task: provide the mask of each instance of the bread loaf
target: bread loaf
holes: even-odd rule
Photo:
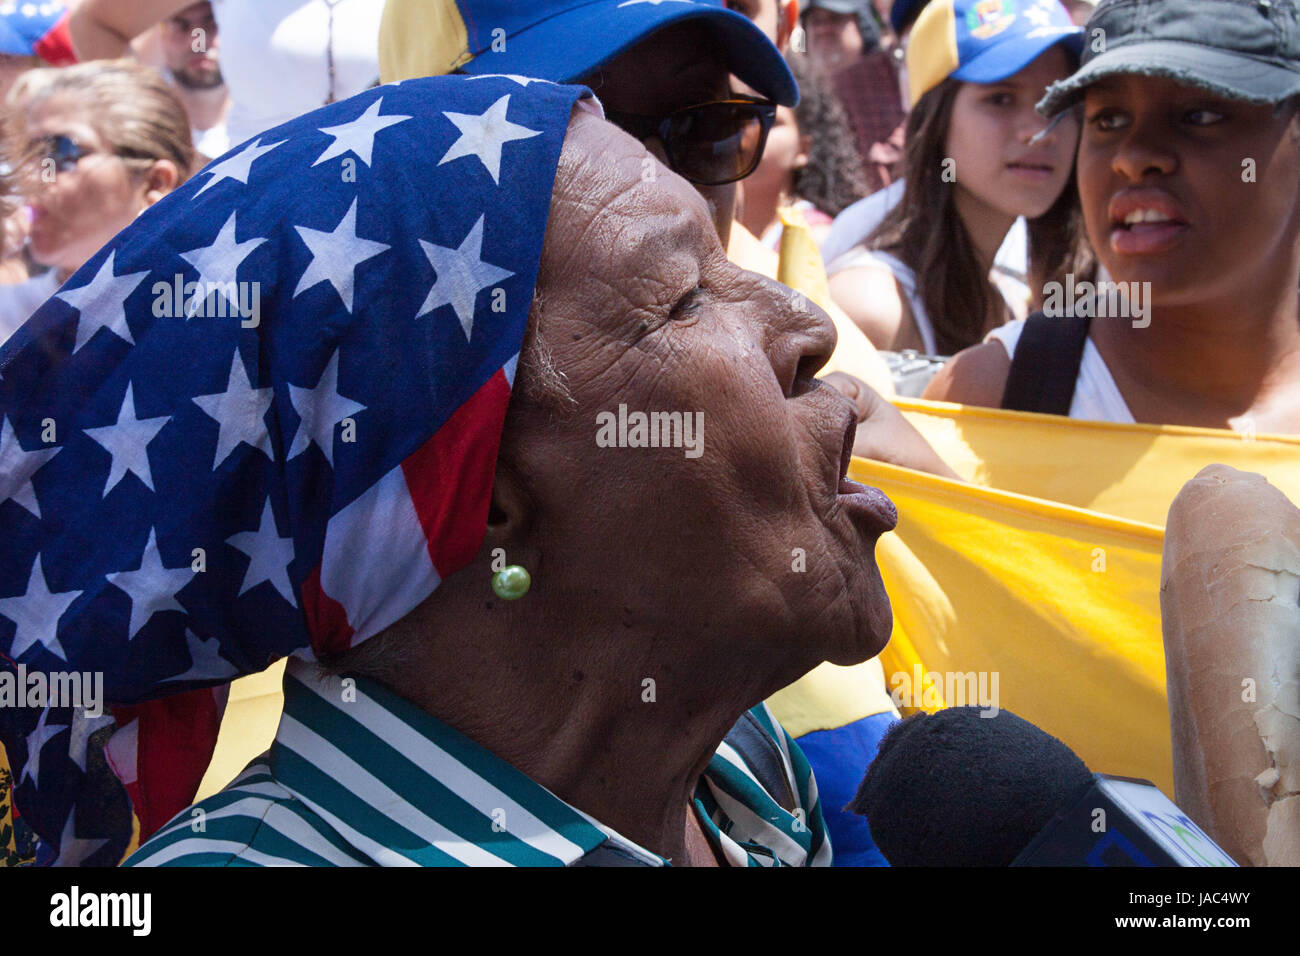
[[[1174,765],[1175,801],[1242,865],[1300,865],[1300,510],[1261,476],[1214,464],[1204,469],[1180,491],[1168,514],[1162,569],[1161,604]]]

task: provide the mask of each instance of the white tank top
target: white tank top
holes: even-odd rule
[[[908,303],[914,321],[924,344],[924,355],[938,355],[933,327],[919,292],[914,271],[894,255],[881,251],[869,251],[858,247],[839,257],[828,268],[828,274],[855,267],[884,267],[892,273]]]
[[[914,270],[892,254],[878,250],[869,251],[859,246],[841,255],[827,267],[828,276],[853,267],[884,267],[892,273],[905,297],[924,345],[924,355],[938,355],[935,333],[919,290]],[[1029,295],[1028,286],[1022,281],[995,268],[990,274],[990,278],[1014,314],[1023,314]]]
[[[378,36],[384,0],[213,0],[213,10],[219,29],[221,69],[232,100],[227,123],[230,144],[238,144],[270,128],[324,105],[331,95],[327,49],[332,52],[334,68],[333,99],[346,99],[374,85],[378,79]],[[333,30],[330,26],[330,5],[333,9]]]
[[[1123,423],[1136,423],[1131,413],[1101,355],[1089,337],[1085,343],[1069,414],[1070,418]],[[1025,320],[1016,320],[989,332],[984,341],[998,341],[1007,352],[1009,357],[1014,358],[1017,345],[1025,324]]]

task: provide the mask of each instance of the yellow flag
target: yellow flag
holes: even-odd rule
[[[1163,526],[1167,511],[1179,489],[1207,464],[1222,463],[1244,471],[1262,474],[1294,501],[1300,501],[1300,437],[1256,434],[1244,423],[1241,431],[1167,426],[1118,424],[898,398],[894,403],[955,471],[974,483]]]
[[[894,612],[894,633],[882,657],[886,685],[905,713],[969,704],[1010,710],[1065,741],[1095,770],[1146,778],[1172,793],[1172,768],[1166,707],[1159,597],[1162,529],[1043,500],[957,482],[856,458],[850,470],[855,480],[882,488],[899,507],[899,528],[880,540],[877,557]]]
[[[282,683],[286,660],[280,660],[264,671],[232,682],[214,753],[197,793],[196,802],[218,792],[244,769],[246,765],[269,748],[274,738],[283,708]]]
[[[1300,500],[1300,438],[1174,426],[1124,425],[897,398],[896,404],[969,486],[856,458],[852,469],[855,479],[882,487],[899,506],[900,527],[881,541],[878,558],[895,613],[894,637],[881,657],[890,692],[909,691],[908,711],[963,703],[925,690],[943,682],[943,691],[969,688],[951,675],[998,675],[999,703],[1069,743],[1095,770],[1148,778],[1172,794],[1172,772],[1159,605],[1160,563],[1166,514],[1179,489],[1205,466],[1217,462],[1264,475],[1294,500]]]
[[[818,249],[801,211],[790,207],[782,207],[779,212],[783,228],[781,236],[777,280],[803,294],[825,311],[832,307],[827,275]]]

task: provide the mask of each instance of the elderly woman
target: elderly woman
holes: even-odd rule
[[[132,864],[826,864],[830,857],[814,781],[801,752],[758,702],[826,659],[848,665],[875,655],[887,640],[892,614],[870,551],[896,518],[884,495],[844,479],[857,419],[849,402],[812,377],[835,345],[828,317],[726,259],[702,197],[664,167],[647,182],[645,147],[601,119],[581,88],[501,77],[440,77],[380,88],[288,123],[206,171],[115,241],[121,272],[175,272],[260,282],[261,320],[160,318],[143,295],[125,301],[134,345],[98,366],[70,354],[67,304],[51,302],[1,352],[0,404],[25,459],[0,496],[40,502],[41,520],[19,509],[0,581],[0,640],[27,668],[103,669],[116,730],[57,706],[0,712],[21,808],[59,862],[116,863],[131,828],[127,804],[90,796],[101,751],[123,782],[145,839]],[[218,795],[187,811],[215,738],[224,683],[289,653],[284,714],[272,749]],[[651,443],[636,415],[692,416],[704,445],[697,457],[667,424]],[[41,420],[64,422],[59,456],[35,461]],[[608,415],[627,420],[614,448],[596,440]],[[341,175],[343,158],[358,158],[356,178]]]

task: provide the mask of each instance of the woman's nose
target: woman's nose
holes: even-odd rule
[[[1157,175],[1167,175],[1173,172],[1177,166],[1177,156],[1167,145],[1167,134],[1152,123],[1144,123],[1135,118],[1114,149],[1111,164],[1112,170],[1134,182],[1142,181],[1150,172]]]
[[[793,397],[801,388],[799,383],[808,381],[829,361],[837,342],[837,332],[831,319],[827,313],[801,293],[773,282],[773,293],[779,300],[771,310],[773,332],[768,344],[768,351],[783,392],[788,397]]]

